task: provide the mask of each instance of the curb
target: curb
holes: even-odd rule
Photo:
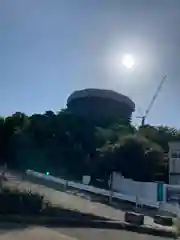
[[[51,217],[44,217],[30,216],[10,215],[0,215],[0,222],[8,222],[19,223],[37,225],[44,225],[52,227],[75,227],[88,228],[86,227],[93,228],[97,228],[116,229],[130,231],[139,233],[144,234],[148,234],[156,236],[171,238],[176,238],[178,237],[177,232],[168,230],[161,229],[150,227],[134,225],[127,223],[122,223],[117,221],[113,221],[91,220],[86,220],[74,218],[68,219],[69,218]]]
[[[155,221],[153,222],[164,226],[173,226],[173,218],[168,216],[155,215],[153,219]]]

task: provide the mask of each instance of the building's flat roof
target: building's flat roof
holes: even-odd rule
[[[68,97],[67,101],[67,105],[68,104],[74,100],[80,98],[84,98],[89,96],[93,97],[97,97],[113,99],[114,100],[121,103],[123,102],[129,106],[134,112],[135,108],[135,103],[128,97],[122,94],[116,92],[112,90],[98,89],[84,89],[82,90],[75,91]]]

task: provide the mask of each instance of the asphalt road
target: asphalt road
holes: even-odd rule
[[[120,210],[114,209],[111,207],[100,203],[94,202],[92,202],[79,196],[75,196],[69,193],[67,193],[60,191],[55,190],[38,184],[34,184],[27,181],[23,181],[15,177],[16,176],[9,175],[7,185],[13,188],[18,188],[22,190],[26,190],[31,189],[32,192],[35,192],[41,194],[48,200],[53,204],[56,205],[62,206],[63,208],[81,211],[81,212],[86,213],[94,214],[95,215],[109,218],[113,220],[119,220],[123,221],[124,219],[124,214],[125,213]]]
[[[2,230],[0,233],[0,239],[3,240],[33,240],[31,239],[36,240],[42,239],[45,240],[73,240],[73,238],[63,234],[58,231],[56,231],[43,227],[31,227],[27,228],[21,229],[16,229],[5,231]]]
[[[54,204],[62,206],[68,209],[78,210],[84,213],[90,213],[95,215],[109,218],[115,220],[124,221],[124,212],[118,209],[115,209],[109,206],[100,203],[94,202],[84,199],[79,196],[74,196],[74,195],[48,188],[41,185],[35,184],[19,179],[15,176],[9,175],[7,184],[11,187],[22,189],[30,189],[34,192],[39,193],[43,195]],[[82,240],[84,239],[89,240],[94,238],[97,239],[120,239],[118,238],[125,239],[140,239],[159,240],[164,238],[155,237],[148,235],[143,235],[135,233],[125,231],[115,230],[99,229],[71,228],[67,228],[55,229],[51,231],[47,228],[43,231],[49,231],[53,234],[61,234],[61,239],[64,239],[62,233],[66,236],[66,239],[75,239]],[[161,228],[166,228],[168,227],[156,226],[153,222],[152,218],[145,216],[145,225]],[[38,235],[41,228],[36,228],[37,231],[33,230],[34,235],[38,230]],[[1,236],[0,237],[1,240],[5,240]],[[33,240],[37,239],[34,236]],[[27,236],[31,233],[28,232]],[[48,239],[53,239],[52,237]]]
[[[110,230],[94,229],[66,228],[58,228],[36,227],[30,227],[17,225],[12,228],[10,227],[12,226],[5,226],[5,223],[4,226],[0,225],[0,239],[3,240],[25,240],[23,239],[30,240],[37,240],[41,239],[46,240],[113,240],[120,240],[118,239],[125,240],[160,240],[166,239],[168,238],[164,238],[147,235],[140,234],[129,232],[118,230]]]
[[[93,214],[102,217],[108,218],[113,220],[117,220],[123,222],[124,220],[124,211],[117,209],[114,208],[98,202],[92,202],[91,200],[85,199],[79,196],[76,196],[70,193],[54,190],[56,189],[46,187],[42,185],[38,184],[35,184],[28,181],[23,181],[16,176],[9,174],[8,177],[9,181],[8,179],[7,185],[17,188],[26,190],[28,189],[34,192],[41,194],[48,200],[53,204],[56,205],[62,206],[63,208],[75,210],[88,214]],[[150,226],[163,228],[160,226],[154,223],[152,218],[148,216],[145,216],[144,222],[146,226]],[[167,229],[169,228],[167,227],[162,227]]]
[[[120,230],[113,230],[95,229],[71,229],[67,228],[69,229],[54,229],[54,231],[61,232],[59,233],[69,236],[67,237],[72,237],[72,240],[74,239],[81,240],[113,240],[137,240],[135,239],[142,240],[159,240],[168,239],[149,235],[135,233],[133,232],[124,231]]]

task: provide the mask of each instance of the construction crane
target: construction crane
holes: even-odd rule
[[[153,97],[146,111],[145,112],[144,116],[139,116],[136,118],[140,118],[142,119],[141,123],[141,127],[143,127],[145,125],[145,121],[155,101],[159,93],[162,88],[163,85],[167,78],[167,74],[165,75],[164,75],[154,95],[153,96]]]

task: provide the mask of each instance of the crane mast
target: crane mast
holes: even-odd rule
[[[158,88],[157,88],[155,93],[152,98],[150,103],[146,111],[145,112],[144,116],[139,117],[137,118],[141,118],[142,119],[141,123],[141,127],[143,127],[145,125],[145,121],[151,109],[154,104],[156,99],[157,99],[157,97],[163,86],[163,85],[167,78],[167,74],[165,75],[164,75],[159,85],[158,84]]]

